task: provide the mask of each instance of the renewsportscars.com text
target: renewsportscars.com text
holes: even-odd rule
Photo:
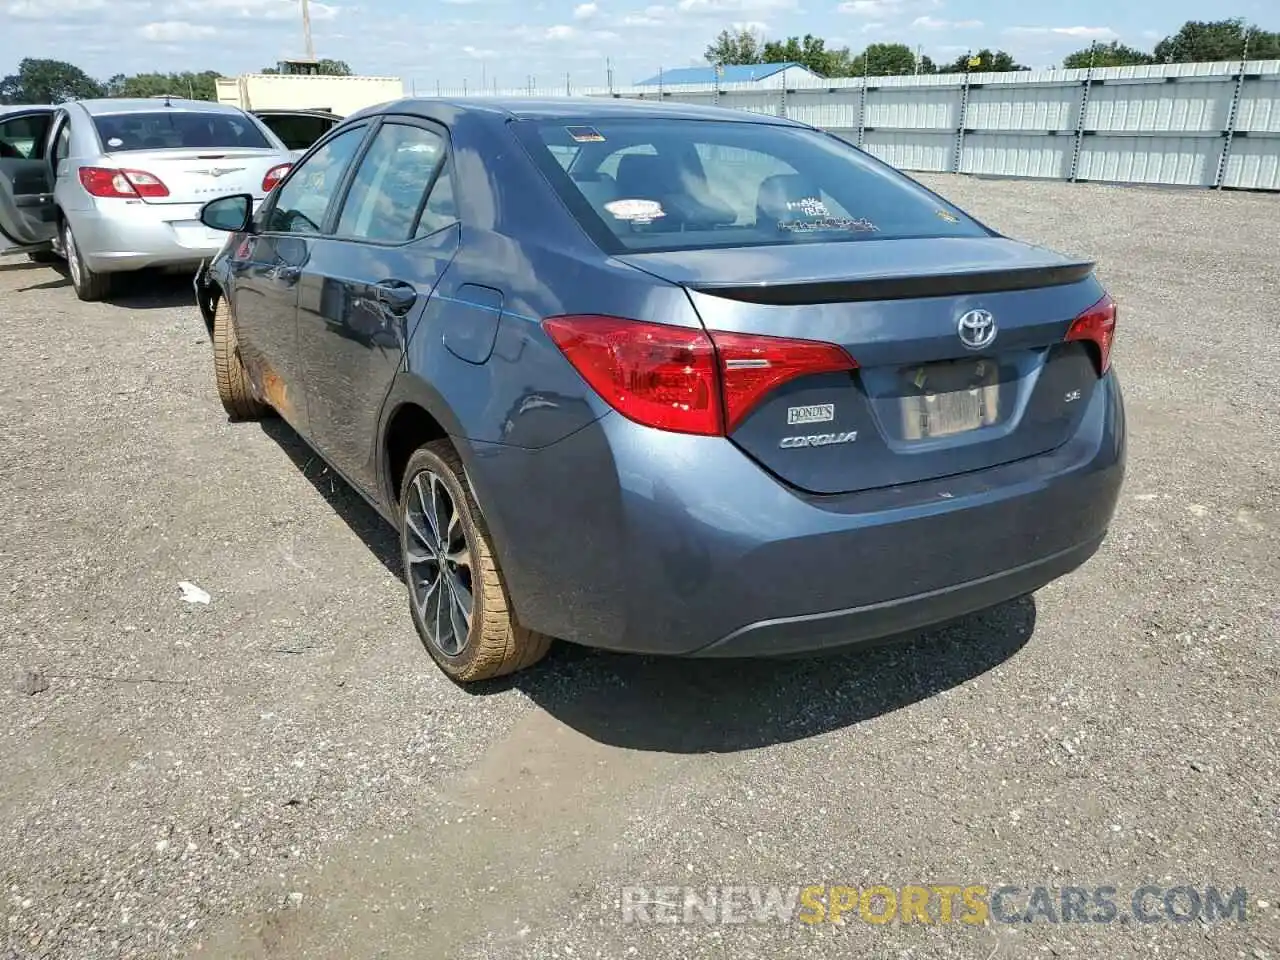
[[[627,886],[620,891],[623,923],[658,924],[733,923],[878,924],[983,925],[989,923],[1109,924],[1114,923],[1189,923],[1197,920],[1245,922],[1248,916],[1249,895],[1244,887],[1142,885],[1125,889],[1114,885],[1060,887],[974,884],[844,885],[814,884],[809,885]]]

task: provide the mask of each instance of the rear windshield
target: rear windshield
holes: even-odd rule
[[[536,121],[521,122],[522,138],[530,145],[549,179],[587,230],[608,245],[636,251],[863,240],[989,235],[979,224],[897,172],[883,166],[841,140],[804,128],[758,123],[626,118],[575,123]]]
[[[110,152],[175,148],[267,148],[271,146],[261,130],[247,118],[225,113],[167,110],[96,116],[94,122],[104,149]]]

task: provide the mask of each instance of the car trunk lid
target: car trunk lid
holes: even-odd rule
[[[999,237],[888,240],[632,254],[619,260],[685,287],[707,330],[821,341],[839,345],[857,362],[854,371],[800,376],[777,387],[729,431],[731,440],[770,471],[796,487],[818,494],[843,493],[955,475],[1041,454],[1063,444],[1076,429],[1099,375],[1088,343],[1065,341],[1073,320],[1104,296],[1090,263]]]
[[[203,203],[220,196],[244,193],[253,195],[257,199],[264,197],[263,182],[268,170],[290,161],[278,151],[253,148],[167,148],[151,150],[133,150],[105,155],[112,166],[128,171],[132,180],[135,172],[148,174],[164,185],[165,191],[138,190],[145,203],[159,205]]]

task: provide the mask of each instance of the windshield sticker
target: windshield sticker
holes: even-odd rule
[[[813,217],[829,217],[830,213],[826,205],[819,197],[808,197],[794,201],[788,201],[786,205],[788,210],[794,213],[799,212],[802,216]]]
[[[604,209],[616,219],[642,224],[649,223],[666,215],[660,203],[651,200],[637,199],[623,199],[609,202],[604,205]]]
[[[119,147],[123,145],[123,140],[117,137],[113,137],[107,141],[107,145],[112,148]]]
[[[809,220],[778,221],[778,228],[785,231],[797,232],[832,231],[863,232],[879,232],[879,227],[864,218],[844,218],[827,216]]]
[[[575,126],[573,127],[567,127],[566,130],[574,141],[579,143],[596,142],[604,142],[605,138],[599,131],[592,127],[588,126]]]
[[[959,223],[959,218],[953,214],[940,208],[936,213],[938,217],[950,223]]]

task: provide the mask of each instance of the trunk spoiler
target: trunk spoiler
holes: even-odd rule
[[[744,302],[776,306],[911,299],[1003,292],[1073,284],[1088,277],[1097,265],[1092,260],[1075,263],[932,275],[819,280],[794,283],[731,283],[686,281],[681,285],[704,294]]]

